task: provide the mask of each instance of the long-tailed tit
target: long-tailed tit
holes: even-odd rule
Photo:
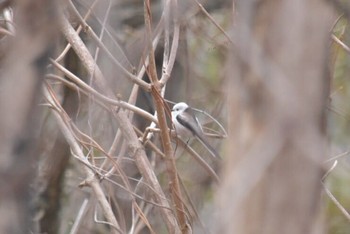
[[[200,124],[192,109],[184,102],[181,102],[174,105],[172,111],[172,121],[175,127],[175,132],[176,130],[177,135],[186,140],[192,137],[196,137],[206,148],[211,154],[213,157],[220,158],[219,154],[215,150],[207,141]]]

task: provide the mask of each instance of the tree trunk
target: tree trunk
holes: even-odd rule
[[[217,225],[217,233],[232,233],[287,234],[324,233],[325,229],[322,223],[321,180],[323,170],[321,166],[327,151],[325,116],[329,87],[329,75],[327,67],[329,43],[329,33],[331,29],[331,11],[324,1],[284,0],[247,1],[241,0],[236,3],[233,35],[235,43],[229,64],[229,74],[233,77],[228,77],[229,97],[230,137],[227,149],[229,155],[223,173],[224,181],[217,197],[220,209]]]
[[[0,54],[3,55],[1,63],[0,94],[0,175],[1,179],[0,190],[0,233],[33,233],[32,216],[30,207],[31,195],[30,191],[35,175],[35,164],[37,160],[37,125],[39,117],[38,110],[38,103],[44,74],[57,30],[56,24],[57,8],[53,1],[39,0],[25,1],[19,0],[13,2],[16,7],[15,21],[16,31],[14,37],[2,38],[2,50]]]

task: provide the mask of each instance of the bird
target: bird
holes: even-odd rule
[[[172,121],[174,125],[176,133],[180,137],[185,140],[189,140],[193,137],[197,138],[205,147],[211,154],[215,158],[220,158],[219,154],[216,151],[208,142],[203,132],[201,125],[198,120],[194,113],[193,109],[183,102],[179,102],[173,106],[171,114],[172,116]]]

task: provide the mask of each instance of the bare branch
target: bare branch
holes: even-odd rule
[[[126,102],[109,98],[98,92],[90,86],[88,85],[64,67],[55,61],[51,59],[52,64],[61,71],[72,81],[82,89],[87,92],[87,93],[92,95],[102,101],[106,104],[119,106],[119,107],[127,109],[136,113],[153,122],[157,123],[157,119],[155,119],[152,115],[145,111],[137,107]]]
[[[120,228],[118,223],[114,215],[110,205],[107,200],[101,187],[100,187],[98,178],[96,178],[95,173],[88,167],[84,167],[86,176],[88,178],[87,181],[89,185],[93,190],[100,204],[103,211],[105,217],[111,224],[114,228],[114,233],[120,233],[116,231],[120,229]],[[62,112],[52,111],[62,132],[75,155],[77,155],[81,161],[87,161],[80,147],[73,134],[72,135],[72,130],[68,127],[66,117],[62,116],[65,114],[61,111]],[[44,89],[44,94],[46,98],[50,103],[54,107],[59,110],[61,110],[61,108],[57,102],[54,99],[52,95],[52,91],[50,92],[46,86]]]
[[[350,54],[350,48],[338,38],[333,34],[331,36],[333,41],[335,42],[343,48],[346,52]]]
[[[182,199],[181,192],[178,179],[176,166],[174,157],[174,151],[171,144],[170,134],[169,134],[164,107],[164,103],[163,99],[161,95],[161,86],[158,79],[157,75],[156,66],[151,39],[151,6],[149,0],[144,0],[144,13],[146,30],[148,51],[149,51],[149,61],[148,74],[150,78],[152,85],[152,89],[151,93],[155,104],[156,110],[160,131],[161,138],[165,156],[168,176],[169,176],[172,196],[173,201],[177,216],[177,220],[180,226],[180,230],[184,233],[188,232],[187,227],[188,229],[185,213],[184,205]]]
[[[137,77],[124,68],[120,63],[111,53],[102,42],[99,38],[93,31],[89,25],[84,21],[72,3],[70,5],[78,17],[81,21],[81,23],[85,29],[98,45],[103,52],[107,54],[110,59],[112,60],[115,65],[119,67],[126,77],[136,84],[137,84],[145,90],[150,92],[150,84],[149,84],[142,80]],[[90,54],[88,55],[83,48],[85,47],[80,38],[70,24],[66,18],[62,18],[62,30],[70,44],[72,44],[73,48],[75,47],[75,50],[80,58],[83,59],[88,56],[92,56]],[[88,64],[88,68],[93,69],[92,64]],[[95,75],[100,76],[98,69],[98,67]]]

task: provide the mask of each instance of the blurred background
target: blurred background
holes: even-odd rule
[[[345,184],[347,184],[349,177],[348,169],[349,165],[347,140],[349,136],[348,132],[348,122],[349,124],[347,101],[349,99],[347,88],[349,84],[347,80],[349,69],[349,51],[335,42],[334,37],[333,38],[331,52],[331,62],[332,82],[330,96],[330,106],[328,109],[328,128],[331,145],[329,158],[333,158],[339,156],[338,160],[339,164],[334,170],[328,179],[329,187],[339,201],[346,210],[349,210],[348,198],[349,200],[347,189]],[[349,222],[334,204],[334,203],[328,200],[327,217],[329,219],[330,229],[330,233],[346,233],[349,228]],[[341,15],[340,16],[335,23],[332,34],[344,41],[349,40],[349,31],[348,20]],[[328,166],[333,162],[327,162]]]
[[[349,149],[350,111],[350,47],[349,28],[350,6],[347,1],[334,0],[322,2],[286,1],[196,1],[79,0],[69,1],[19,1],[0,1],[1,12],[0,45],[1,78],[0,83],[0,143],[0,174],[3,178],[0,187],[0,233],[172,233],[159,206],[168,210],[176,218],[176,207],[172,202],[173,183],[170,179],[160,135],[156,133],[146,141],[141,141],[152,122],[150,117],[105,98],[128,103],[154,115],[156,109],[152,93],[136,85],[129,77],[134,76],[150,84],[149,43],[153,43],[156,70],[159,78],[163,77],[169,65],[170,55],[176,55],[169,78],[160,95],[164,98],[164,109],[171,108],[175,102],[183,102],[212,116],[223,126],[225,132],[213,121],[207,124],[202,112],[196,112],[205,126],[220,133],[218,137],[210,137],[210,143],[223,158],[214,160],[204,147],[194,139],[187,144],[203,159],[202,163],[183,145],[172,138],[176,170],[181,186],[181,195],[188,229],[183,229],[181,223],[174,224],[176,230],[185,233],[349,233],[350,228]],[[146,156],[170,207],[165,208],[158,204],[152,193],[155,189],[145,176],[133,154],[131,140],[124,134],[121,118],[117,116],[120,109],[125,112],[135,134],[140,140]],[[113,228],[100,201],[106,201],[119,227]],[[151,18],[151,34],[146,30],[145,19],[148,8]],[[85,158],[80,157],[73,148],[74,143],[81,151]],[[167,112],[168,127],[171,127],[169,112]],[[86,88],[79,80],[94,90]],[[96,181],[90,184],[91,177]]]

